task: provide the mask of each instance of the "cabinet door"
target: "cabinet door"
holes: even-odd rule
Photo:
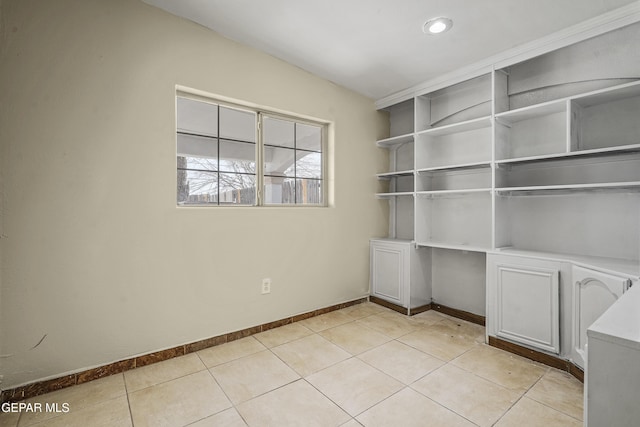
[[[547,268],[534,266],[500,263],[496,265],[497,305],[497,336],[543,350],[558,354],[560,349],[559,338],[559,270],[554,268]]]
[[[407,244],[398,244],[383,242],[371,242],[371,291],[373,295],[399,305],[406,306],[405,301],[406,292],[405,287],[408,286],[408,275],[409,273],[407,264],[409,255]]]
[[[572,345],[572,359],[575,364],[584,368],[586,363],[587,341],[587,328],[597,320],[628,288],[630,282],[628,278],[616,276],[577,266],[573,266],[572,272],[573,294],[573,322]]]

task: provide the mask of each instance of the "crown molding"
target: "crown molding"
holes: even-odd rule
[[[382,109],[414,97],[440,89],[490,72],[494,69],[500,69],[573,44],[623,27],[640,21],[640,1],[636,1],[630,4],[582,22],[549,35],[507,50],[480,61],[453,71],[377,100],[375,104],[377,109]]]

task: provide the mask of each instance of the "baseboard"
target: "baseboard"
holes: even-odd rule
[[[184,355],[232,341],[305,319],[366,302],[369,298],[361,298],[356,300],[330,306],[256,326],[164,350],[151,353],[127,359],[90,369],[52,379],[32,383],[1,391],[0,403],[19,401],[112,375]]]
[[[580,368],[569,361],[564,359],[524,347],[520,345],[491,336],[489,336],[489,345],[529,359],[546,365],[569,373],[580,381],[584,383],[584,371]]]
[[[431,309],[445,314],[483,326],[487,325],[486,324],[486,318],[483,316],[457,309],[449,307],[433,302],[431,303]]]
[[[390,309],[403,314],[410,316],[433,309],[431,304],[424,305],[419,307],[409,309],[405,307],[395,304],[375,296],[370,296],[369,298],[370,302],[372,302]]]

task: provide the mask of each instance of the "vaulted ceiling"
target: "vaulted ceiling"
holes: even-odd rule
[[[147,3],[203,25],[228,38],[253,47],[326,79],[375,99],[383,97],[469,65],[624,6],[640,2],[631,0],[306,0],[142,0]],[[437,16],[446,16],[453,20],[452,30],[437,36],[423,34],[422,27],[425,21]]]

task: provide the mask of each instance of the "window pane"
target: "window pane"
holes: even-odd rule
[[[294,177],[294,156],[295,150],[287,148],[281,148],[265,146],[264,149],[264,175],[287,176]]]
[[[220,140],[220,170],[228,172],[245,173],[256,174],[255,148],[255,144],[251,143],[229,141],[227,140]]]
[[[296,179],[296,203],[301,204],[323,204],[322,195],[323,194],[322,189],[323,181],[319,180],[309,179]]]
[[[240,204],[251,205],[255,204],[256,196],[256,180],[255,175],[236,174],[228,173],[220,173],[220,204]]]
[[[177,128],[179,132],[184,132],[204,135],[217,136],[218,132],[217,123],[218,125],[218,106],[214,104],[177,97]]]
[[[179,204],[213,204],[217,203],[218,174],[214,172],[188,171],[183,170],[178,170],[177,176],[178,182],[177,200]]]
[[[264,176],[264,204],[295,204],[295,179],[282,177],[274,177]]]
[[[316,151],[320,152],[322,149],[322,128],[318,126],[296,123],[296,148],[300,149]]]
[[[256,114],[253,112],[228,108],[220,106],[220,137],[237,140],[251,142],[255,142],[256,138]]]
[[[213,170],[217,170],[217,160],[218,154],[217,143],[217,139],[180,134],[177,134],[177,156],[188,159],[189,165],[185,164],[186,168]]]
[[[301,151],[296,150],[296,177],[303,178],[315,178],[319,179],[322,178],[322,157],[321,153]]]
[[[270,145],[294,148],[294,122],[266,117],[264,117],[263,124],[263,140],[266,145]]]

